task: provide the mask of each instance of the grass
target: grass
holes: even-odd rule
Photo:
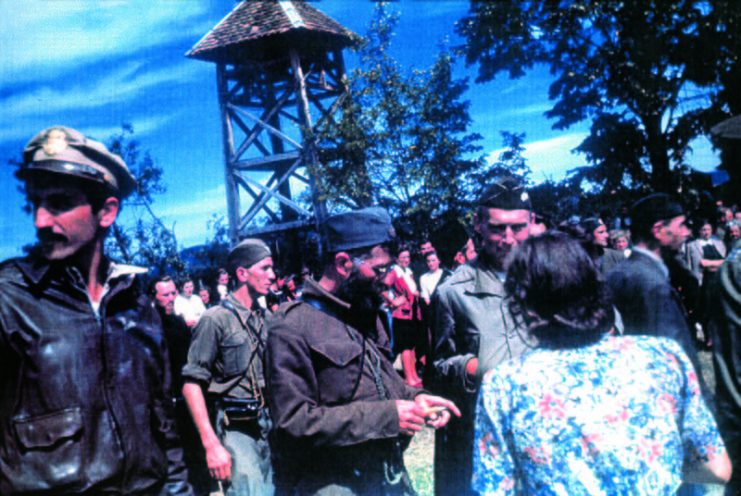
[[[425,428],[414,436],[404,455],[405,464],[409,473],[415,489],[420,496],[427,496],[434,494],[434,476],[433,471],[434,449],[434,442],[435,438],[433,429]]]

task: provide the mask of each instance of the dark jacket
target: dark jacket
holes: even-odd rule
[[[605,274],[624,261],[626,258],[623,252],[609,248],[605,248],[602,254],[597,263],[598,268],[601,274]]]
[[[607,274],[607,282],[616,306],[622,317],[624,325],[624,334],[640,334],[672,338],[679,343],[692,362],[702,381],[697,353],[692,337],[687,314],[682,304],[680,297],[670,284],[669,271],[663,263],[635,248],[630,257]]]
[[[169,363],[158,316],[152,305],[139,291],[132,268],[112,265],[108,281],[109,289],[102,299],[98,313],[93,309],[79,272],[68,266],[30,258],[6,261],[0,268],[0,494],[191,494],[173,426],[169,393]]]
[[[191,339],[191,330],[187,325],[182,316],[174,314],[166,314],[163,308],[155,306],[161,320],[163,331],[169,354],[171,377],[171,396],[182,401],[182,368],[187,362],[187,357]]]
[[[711,288],[712,304],[710,315],[709,329],[713,342],[713,358],[716,382],[717,420],[734,468],[731,480],[726,488],[726,494],[741,494],[741,243],[737,242],[736,246],[720,268]]]
[[[412,399],[420,390],[408,387],[384,356],[387,351],[376,342],[388,343],[379,318],[376,329],[366,329],[366,337],[349,323],[348,305],[325,291],[313,281],[307,280],[302,298],[318,300],[324,311],[304,301],[285,303],[268,322],[268,336],[266,357],[266,375],[269,404],[275,426],[276,484],[289,492],[310,493],[334,483],[342,483],[360,492],[380,493],[380,488],[373,485],[384,469],[384,463],[395,460],[401,464],[399,421],[394,399]],[[355,476],[357,483],[367,485],[361,492],[352,480]]]

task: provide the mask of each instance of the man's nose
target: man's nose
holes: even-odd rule
[[[506,243],[509,244],[513,244],[517,241],[515,237],[514,232],[510,226],[506,226],[503,238]]]
[[[35,211],[35,228],[39,229],[51,227],[53,224],[53,216],[44,206],[38,206]]]

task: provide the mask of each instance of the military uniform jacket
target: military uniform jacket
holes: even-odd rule
[[[0,494],[176,494],[190,494],[180,448],[173,426],[169,388],[169,364],[159,318],[150,302],[140,294],[132,268],[111,265],[104,295],[96,312],[91,303],[79,272],[71,267],[34,258],[6,261],[0,268]]]
[[[635,248],[630,257],[607,274],[607,282],[615,304],[622,316],[625,334],[642,334],[672,338],[679,343],[699,372],[699,362],[687,316],[678,293],[670,285],[668,269],[661,261],[651,256],[639,248]]]
[[[348,304],[325,291],[315,281],[307,280],[302,297],[318,300],[326,312],[304,301],[285,303],[268,322],[268,340],[266,358],[266,372],[269,403],[275,427],[275,449],[279,462],[276,467],[276,475],[287,473],[297,480],[307,476],[317,480],[316,486],[335,481],[351,472],[374,471],[390,456],[393,444],[400,436],[395,399],[412,399],[421,391],[407,386],[384,355],[385,331],[377,318],[377,328],[366,333],[367,338],[357,329],[347,324]],[[379,378],[385,393],[379,392]]]
[[[205,312],[194,329],[188,354],[188,362],[183,368],[183,380],[194,382],[207,386],[210,394],[227,396],[235,398],[261,399],[265,384],[263,366],[264,345],[266,334],[264,323],[265,315],[263,309],[251,310],[246,308],[230,293],[226,300],[236,313],[218,304]]]
[[[508,309],[503,285],[492,271],[478,259],[458,268],[451,277],[438,287],[433,302],[435,313],[435,323],[433,341],[433,364],[437,386],[443,395],[460,398],[463,391],[474,395],[478,387],[478,381],[472,381],[465,370],[466,363],[473,358],[478,358],[479,363],[477,375],[479,380],[486,371],[506,360],[519,356],[535,346],[535,342],[528,335],[526,330],[516,325]]]

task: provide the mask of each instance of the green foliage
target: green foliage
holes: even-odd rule
[[[473,172],[468,179],[471,191],[475,192],[475,197],[478,197],[488,185],[498,178],[509,175],[517,177],[526,184],[530,184],[530,178],[531,170],[523,153],[525,149],[523,145],[525,138],[525,134],[506,131],[501,131],[502,143],[504,149],[499,155],[496,161],[490,163],[487,167],[483,167]]]
[[[499,2],[473,1],[468,15],[458,23],[458,31],[468,42],[464,49],[468,64],[478,63],[478,81],[489,81],[502,71],[515,79],[537,64],[546,64],[556,78],[549,90],[549,97],[556,102],[546,116],[555,119],[554,128],[563,129],[589,118],[593,121],[590,136],[578,147],[595,167],[576,171],[574,177],[610,190],[625,185],[677,192],[686,181],[683,164],[691,140],[708,129],[710,124],[717,121],[718,109],[732,100],[738,103],[738,86],[727,86],[739,78],[738,51],[741,35],[739,28],[740,2],[693,0],[675,0],[607,2],[592,0],[571,0],[564,2]]]
[[[123,203],[125,211],[134,218],[133,224],[126,227],[120,220],[112,228],[111,233],[106,242],[107,251],[112,257],[125,263],[138,265],[149,268],[152,274],[166,274],[178,278],[186,273],[186,265],[179,255],[177,243],[173,230],[165,225],[152,209],[155,196],[165,192],[166,188],[162,181],[162,168],[156,165],[148,152],[141,151],[139,142],[133,139],[134,130],[132,124],[123,124],[121,132],[111,137],[107,144],[109,150],[121,156],[137,180],[137,188]]]
[[[482,137],[467,130],[471,122],[468,110],[469,103],[462,98],[468,87],[467,80],[453,78],[454,56],[444,48],[433,66],[423,70],[405,71],[389,53],[399,14],[383,3],[379,3],[366,38],[359,49],[360,67],[353,72],[349,81],[350,95],[343,103],[340,121],[320,130],[319,141],[325,164],[316,176],[322,198],[328,201],[331,209],[340,206],[360,207],[378,203],[390,211],[404,237],[419,240],[459,222],[470,206],[471,192],[467,187],[466,179],[483,165],[483,160],[469,158],[481,150],[477,143]]]

